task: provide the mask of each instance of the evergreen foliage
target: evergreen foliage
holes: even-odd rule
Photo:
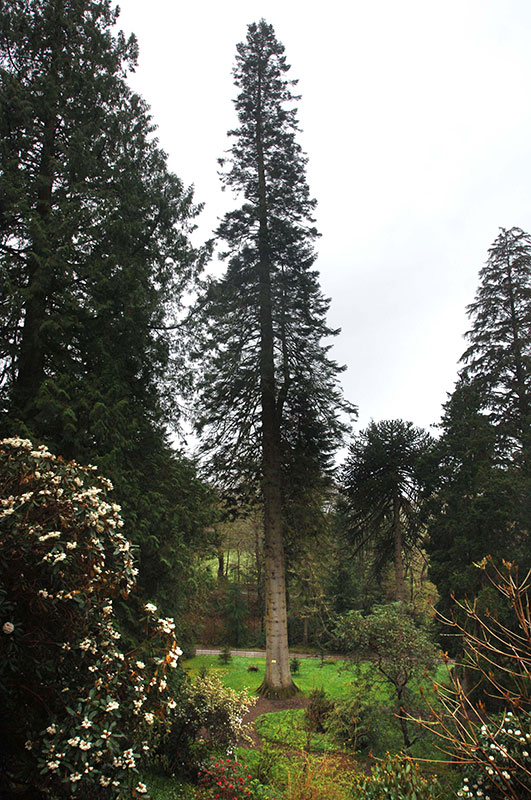
[[[313,245],[317,235],[314,223],[315,200],[311,199],[305,175],[306,158],[295,138],[298,131],[292,80],[287,77],[289,67],[272,27],[262,20],[249,26],[246,41],[238,44],[234,77],[239,93],[235,101],[239,127],[229,132],[234,142],[222,164],[222,183],[243,198],[240,206],[224,216],[217,233],[225,243],[226,275],[211,280],[201,301],[203,327],[196,353],[202,360],[202,376],[199,382],[198,426],[216,481],[238,495],[263,492],[266,572],[266,638],[268,642],[268,665],[284,675],[279,681],[291,687],[287,651],[283,538],[286,534],[287,505],[294,510],[301,492],[318,486],[345,429],[338,412],[349,410],[338,385],[339,366],[328,356],[329,346],[322,341],[335,333],[325,322],[328,304],[319,287]],[[270,645],[273,627],[283,641],[273,659]]]
[[[372,545],[374,571],[379,575],[391,559],[394,563],[397,600],[405,600],[404,573],[404,557],[418,546],[422,531],[419,509],[423,487],[423,460],[427,458],[432,445],[428,434],[410,423],[398,419],[377,423],[373,422],[352,441],[342,475],[344,499],[342,514],[352,542],[356,548],[363,548],[368,544]]]
[[[470,345],[461,358],[465,365],[461,375],[477,384],[482,396],[483,409],[496,427],[498,449],[502,455],[525,464],[530,470],[531,421],[531,236],[518,228],[502,229],[490,250],[486,264],[480,272],[480,283],[475,300],[467,309],[472,321],[472,329],[466,334]]]
[[[165,425],[176,420],[182,343],[177,326],[182,296],[202,259],[187,239],[197,212],[190,191],[167,168],[165,155],[158,145],[146,103],[127,86],[125,74],[136,66],[137,40],[114,31],[118,13],[108,0],[7,0],[2,5],[0,36],[0,393],[2,433],[25,433],[66,457],[94,463],[112,479],[132,533],[142,547],[140,586],[152,593],[156,573],[161,574],[170,561],[180,563],[182,577],[190,543],[197,539],[207,517],[207,491],[198,483],[193,465],[174,453],[166,442]]]
[[[168,684],[169,667],[175,667],[181,652],[176,643],[174,619],[158,618],[156,606],[148,602],[143,610],[134,596],[136,570],[131,543],[123,533],[120,506],[113,501],[110,482],[90,468],[55,456],[43,446],[35,448],[29,440],[13,437],[0,441],[0,550],[0,727],[2,754],[0,769],[0,793],[3,798],[23,796],[65,798],[134,798],[146,791],[136,772],[142,755],[147,750],[153,726],[163,722],[176,704]],[[127,597],[142,620],[142,635],[134,650],[121,646],[114,605],[118,597]]]
[[[198,429],[205,434],[204,449],[211,457],[212,470],[218,481],[228,487],[240,484],[255,485],[261,474],[261,342],[260,292],[265,281],[260,269],[267,267],[270,295],[273,414],[279,431],[283,474],[289,485],[295,469],[303,487],[313,486],[329,463],[345,429],[337,412],[351,409],[342,398],[337,378],[342,369],[330,357],[324,340],[338,332],[327,327],[325,319],[329,304],[320,291],[313,244],[318,235],[314,225],[315,200],[310,198],[305,172],[307,160],[295,138],[299,129],[293,104],[299,98],[291,92],[297,81],[289,80],[283,46],[277,41],[272,27],[263,21],[249,26],[248,41],[239,44],[234,75],[239,94],[235,102],[240,127],[228,133],[235,141],[222,163],[222,182],[243,197],[241,206],[225,215],[217,234],[227,245],[221,257],[227,261],[227,271],[221,279],[212,279],[201,302],[204,325],[197,355],[202,358],[203,372],[200,387]]]
[[[467,308],[473,324],[467,335],[469,345],[462,358],[464,365],[454,391],[445,406],[441,426],[443,433],[437,447],[439,459],[439,486],[430,503],[429,540],[427,548],[431,557],[430,572],[441,593],[440,609],[448,611],[451,592],[461,599],[468,593],[478,594],[484,585],[483,574],[474,568],[473,564],[489,554],[499,561],[504,558],[520,562],[521,566],[529,565],[529,532],[531,525],[531,475],[529,467],[531,364],[531,237],[518,228],[501,231],[490,250],[486,265],[480,272],[480,283],[475,302]]]

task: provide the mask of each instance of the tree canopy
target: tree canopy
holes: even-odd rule
[[[96,464],[112,479],[134,538],[142,544],[141,587],[154,583],[148,572],[162,574],[166,555],[200,539],[209,501],[191,463],[174,452],[167,442],[167,426],[175,421],[181,380],[179,366],[183,343],[175,327],[184,293],[203,258],[188,241],[196,212],[191,192],[167,167],[165,154],[158,145],[146,102],[127,86],[126,75],[136,64],[137,46],[134,36],[127,38],[115,29],[118,13],[108,0],[7,0],[2,7],[0,34],[0,388],[2,432],[28,435],[65,457]],[[184,580],[190,569],[179,569]]]

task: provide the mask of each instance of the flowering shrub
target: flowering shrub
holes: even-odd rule
[[[198,781],[200,789],[196,800],[276,800],[275,795],[266,787],[261,784],[248,773],[246,766],[230,759],[219,759],[211,758],[209,765],[203,767],[199,772]]]
[[[420,773],[418,765],[408,758],[387,754],[383,761],[374,767],[370,775],[360,778],[355,793],[356,800],[399,800],[434,800],[440,796],[437,780],[424,778]]]
[[[218,678],[207,673],[186,681],[180,688],[178,708],[167,719],[165,732],[159,738],[156,748],[160,764],[167,772],[195,776],[199,762],[204,760],[209,752],[226,752],[236,746],[238,739],[245,738],[246,734],[242,727],[242,720],[249,707],[256,701],[244,692],[237,692],[223,685]]]
[[[122,652],[113,610],[113,597],[126,597],[134,587],[136,573],[130,543],[123,534],[120,507],[110,500],[111,482],[96,474],[96,469],[64,460],[22,438],[0,440],[0,735],[6,744],[3,792],[7,794],[15,783],[35,786],[51,797],[129,798],[147,797],[147,788],[135,773],[152,727],[166,717],[177,704],[168,691],[166,670],[176,666],[180,651],[174,639],[174,620],[158,618],[154,604],[145,605],[145,642],[133,652]]]
[[[507,797],[522,798],[531,795],[531,713],[521,713],[518,717],[509,711],[501,715],[490,718],[487,724],[482,724],[478,734],[477,748],[484,755],[483,764],[477,762],[466,766],[463,772],[463,782],[456,795],[461,798],[483,798],[483,800],[502,800]]]

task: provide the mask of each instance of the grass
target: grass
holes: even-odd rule
[[[172,776],[162,774],[153,770],[151,770],[142,775],[142,778],[149,787],[149,793],[152,800],[195,800],[196,794],[196,787],[188,783],[182,782]]]
[[[314,658],[310,659],[300,659],[300,667],[298,673],[292,677],[300,690],[306,697],[315,689],[324,689],[332,700],[347,698],[356,680],[355,672],[348,668],[348,662]],[[184,662],[183,666],[194,676],[202,669],[207,669],[219,677],[224,684],[237,691],[245,690],[251,695],[255,694],[263,679],[265,668],[265,659],[234,656],[228,664],[222,665],[217,656],[199,655]],[[447,669],[442,663],[437,669],[434,677],[437,682],[442,683],[447,679]],[[386,700],[389,696],[389,689],[383,682],[375,694],[375,699]],[[371,663],[367,662],[362,665],[362,674],[374,668]],[[251,666],[257,667],[257,672],[247,670]],[[429,689],[429,680],[422,683]]]
[[[192,676],[205,668],[218,676],[224,684],[238,691],[246,690],[249,694],[255,694],[264,677],[265,665],[265,658],[250,658],[234,656],[227,665],[222,665],[217,656],[199,655],[183,663],[184,667],[189,670]],[[339,662],[325,659],[322,667],[320,658],[313,659],[300,659],[300,670],[294,677],[294,681],[303,694],[308,695],[313,689],[324,688],[333,699],[348,696],[349,690],[354,678],[351,672],[345,668],[346,662]],[[258,672],[248,672],[248,666],[257,666]]]

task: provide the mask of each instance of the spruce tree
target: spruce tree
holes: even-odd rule
[[[447,611],[451,592],[458,598],[480,592],[485,582],[485,575],[473,565],[489,554],[498,562],[502,559],[515,561],[523,568],[529,567],[529,534],[531,520],[531,237],[519,228],[502,229],[490,250],[487,262],[480,272],[480,283],[475,300],[467,309],[473,325],[466,335],[469,345],[462,357],[463,366],[457,384],[445,407],[441,426],[442,435],[437,446],[440,459],[439,484],[432,500],[429,530],[430,573],[442,594],[440,606]]]
[[[518,228],[502,230],[490,249],[487,263],[480,272],[480,283],[475,300],[467,309],[473,325],[466,335],[470,345],[461,358],[464,363],[462,376],[475,382],[482,395],[483,407],[498,430],[498,443],[510,461],[515,457],[531,469],[531,236]]]
[[[235,101],[239,127],[229,132],[234,142],[222,164],[222,183],[243,198],[240,206],[226,214],[217,233],[225,243],[226,274],[220,280],[212,280],[201,302],[206,328],[197,350],[204,366],[200,383],[198,427],[217,479],[237,495],[246,487],[260,486],[264,516],[266,576],[266,672],[261,692],[278,697],[295,691],[289,668],[287,637],[284,542],[288,483],[295,487],[298,479],[319,482],[343,433],[339,410],[348,410],[337,382],[340,369],[330,357],[323,340],[335,333],[325,323],[328,301],[322,296],[314,267],[314,242],[317,236],[313,216],[315,201],[311,199],[305,173],[307,160],[295,138],[298,131],[295,101],[283,47],[276,38],[273,27],[262,20],[249,26],[246,40],[238,45],[234,77],[239,93]]]
[[[205,494],[193,474],[193,467],[172,452],[166,441],[165,425],[171,421],[172,409],[165,381],[180,341],[171,332],[184,290],[199,260],[187,237],[196,213],[191,192],[167,168],[165,155],[158,145],[146,103],[127,86],[126,77],[137,61],[136,39],[116,32],[117,11],[108,0],[5,0],[0,17],[0,343],[2,433],[17,433],[45,443],[62,456],[96,464],[115,484],[127,524],[142,547],[143,566],[140,584],[146,588],[154,583],[150,573],[162,573],[170,553],[197,539],[197,529],[174,489],[177,481],[192,506],[204,504]]]

